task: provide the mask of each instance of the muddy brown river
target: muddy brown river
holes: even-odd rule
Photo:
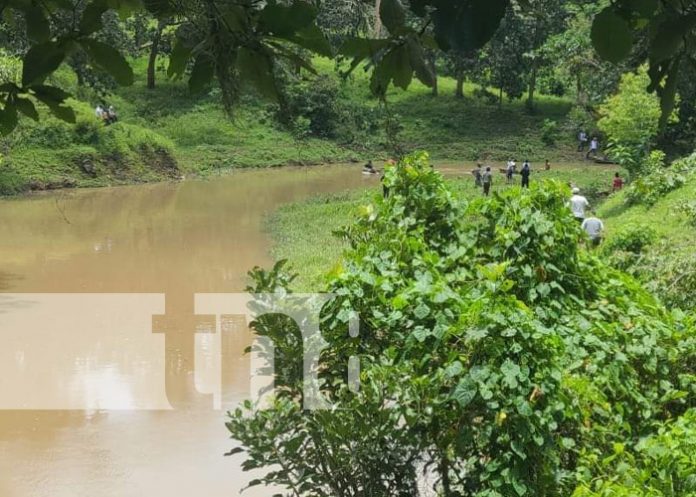
[[[269,266],[269,239],[263,231],[263,216],[283,204],[313,195],[376,185],[374,179],[361,176],[359,166],[330,166],[317,168],[250,171],[212,180],[64,192],[0,201],[0,497],[50,497],[234,496],[251,477],[240,470],[240,457],[222,457],[233,446],[224,427],[225,411],[251,395],[250,360],[242,353],[252,340],[243,323],[221,319],[217,341],[214,334],[197,333],[206,325],[194,309],[194,294],[240,292],[247,285],[246,272],[255,265]],[[243,495],[262,496],[269,491],[249,491]]]

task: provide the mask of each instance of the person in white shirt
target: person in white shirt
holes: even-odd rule
[[[569,205],[574,216],[578,222],[582,223],[585,219],[585,213],[586,209],[588,209],[590,205],[588,201],[584,196],[580,195],[580,191],[577,187],[572,189],[573,196],[571,197]]]
[[[601,242],[604,229],[603,223],[600,219],[593,215],[585,219],[582,224],[582,228],[587,234],[593,246],[598,246]]]
[[[599,141],[597,137],[593,137],[593,138],[590,143],[590,147],[586,155],[586,159],[590,159],[590,156],[596,157],[598,155],[599,147]]]

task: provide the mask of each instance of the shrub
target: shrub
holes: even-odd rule
[[[551,146],[555,144],[558,139],[559,132],[558,128],[558,124],[556,121],[549,119],[545,119],[542,125],[541,138],[546,145]]]
[[[677,205],[677,211],[683,215],[686,219],[686,221],[691,227],[696,227],[696,201],[684,201]]]
[[[668,193],[679,188],[685,184],[689,176],[696,172],[696,154],[674,162],[670,168],[664,168],[665,153],[659,151],[653,151],[644,162],[642,169],[646,173],[631,183],[626,190],[626,201],[628,205],[644,204],[649,206],[653,205],[661,198]]]
[[[629,252],[637,255],[643,253],[643,251],[657,240],[657,233],[655,229],[646,225],[628,225],[609,238],[604,245],[604,251],[609,254],[617,252]]]
[[[635,73],[627,73],[622,76],[618,93],[608,98],[600,109],[601,118],[598,122],[599,129],[608,137],[611,148],[616,149],[617,154],[621,159],[621,164],[628,169],[631,175],[636,176],[641,173],[640,168],[642,160],[649,151],[658,133],[660,117],[662,113],[658,96],[647,91],[650,81],[646,68],[642,67]]]
[[[692,409],[674,421],[660,425],[656,433],[642,440],[633,448],[629,448],[622,444],[616,444],[611,455],[604,458],[588,457],[583,460],[581,469],[582,483],[573,494],[573,497],[696,497],[696,410]]]
[[[289,112],[290,121],[301,119],[308,121],[310,134],[316,137],[337,140],[346,144],[359,143],[366,134],[375,130],[379,127],[380,115],[379,111],[352,100],[344,92],[340,83],[335,76],[322,75],[309,80],[296,80],[287,86],[287,109],[281,109],[281,112]],[[281,121],[285,121],[285,116],[281,116]]]
[[[668,312],[630,278],[607,267],[579,246],[581,230],[566,207],[568,188],[553,182],[533,186],[528,192],[515,188],[467,204],[456,199],[423,155],[413,155],[387,171],[384,182],[390,194],[361,209],[359,221],[338,233],[350,243],[342,264],[332,272],[326,290],[336,296],[322,308],[321,331],[328,344],[322,355],[322,389],[335,407],[331,410],[302,412],[302,339],[297,329],[275,315],[261,318],[252,324],[257,334],[270,338],[276,348],[276,404],[263,408],[250,405],[231,414],[228,427],[247,458],[244,468],[267,470],[257,483],[280,486],[300,496],[416,495],[414,470],[421,463],[435,472],[443,496],[560,495],[572,492],[579,454],[605,454],[615,442],[633,446],[660,421],[684,413],[696,364],[693,323]],[[276,269],[268,273],[256,269],[253,293],[286,291],[290,280]],[[360,357],[362,389],[354,394],[345,387],[346,367],[353,357]],[[359,339],[348,336],[348,324],[356,314],[360,320]]]

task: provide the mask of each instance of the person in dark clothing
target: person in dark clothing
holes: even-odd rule
[[[531,172],[531,168],[530,164],[528,160],[527,159],[524,163],[520,173],[522,178],[521,182],[521,186],[524,188],[529,188],[529,181]]]
[[[490,167],[486,167],[486,169],[482,176],[483,192],[485,196],[489,196],[493,178],[493,175]]]
[[[483,172],[481,163],[478,163],[476,168],[472,173],[474,177],[475,181],[475,186],[477,187],[481,187],[482,185],[482,178]]]

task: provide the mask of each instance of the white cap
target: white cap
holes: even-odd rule
[[[576,194],[580,193],[580,189],[576,187],[575,186],[572,190],[573,195],[574,194]]]

